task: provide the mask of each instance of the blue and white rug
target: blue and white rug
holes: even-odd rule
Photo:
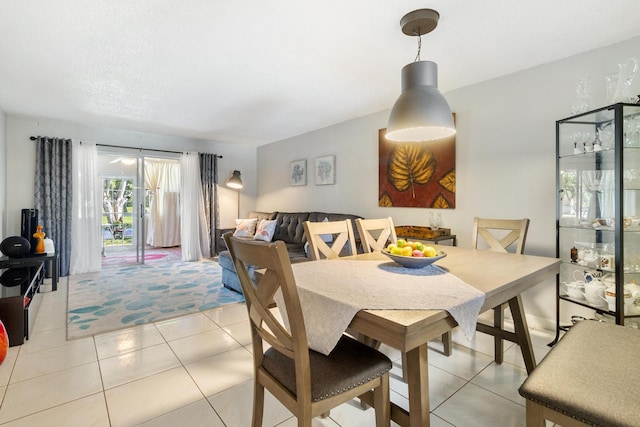
[[[221,279],[221,268],[216,261],[207,260],[196,262],[177,262],[159,263],[104,269],[100,272],[71,276],[69,280],[68,295],[68,304],[67,339],[74,339],[165,319],[225,305],[244,301],[243,296],[222,286]]]

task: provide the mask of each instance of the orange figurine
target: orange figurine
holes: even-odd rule
[[[42,230],[43,226],[38,224],[36,233],[33,234],[33,237],[38,239],[37,245],[36,246],[35,253],[41,254],[45,252],[44,239],[46,235]]]

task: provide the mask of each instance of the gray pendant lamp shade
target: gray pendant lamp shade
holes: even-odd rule
[[[417,61],[403,67],[401,75],[402,83],[401,87],[402,93],[392,108],[388,122],[386,136],[388,140],[400,142],[414,142],[429,141],[448,137],[456,133],[452,112],[445,98],[437,89],[437,64],[430,61]],[[401,21],[403,32],[408,35],[420,36],[434,29],[440,14],[430,9],[423,9],[406,14]]]
[[[234,170],[232,176],[227,179],[225,183],[228,187],[236,189],[242,189],[243,187],[243,183],[241,179],[241,175],[240,171],[236,170]]]

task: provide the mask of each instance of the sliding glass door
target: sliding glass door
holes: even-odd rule
[[[137,152],[110,149],[108,150],[99,150],[99,171],[101,179],[103,200],[102,207],[102,245],[103,267],[140,263],[144,263],[145,238],[144,215],[144,201],[145,197],[144,184],[144,162]]]
[[[147,260],[180,259],[180,221],[179,208],[180,162],[176,155],[161,157],[153,152],[111,147],[100,147],[99,152],[99,171],[102,182],[103,195],[102,214],[102,243],[103,267],[118,266],[143,263]]]

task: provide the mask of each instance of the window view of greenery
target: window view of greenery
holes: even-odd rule
[[[133,198],[134,184],[133,179],[119,177],[117,178],[103,178],[102,183],[103,196],[102,219],[103,246],[115,246],[132,245],[134,233],[133,226],[133,219],[134,211]],[[145,210],[147,210],[148,200],[145,200]]]

